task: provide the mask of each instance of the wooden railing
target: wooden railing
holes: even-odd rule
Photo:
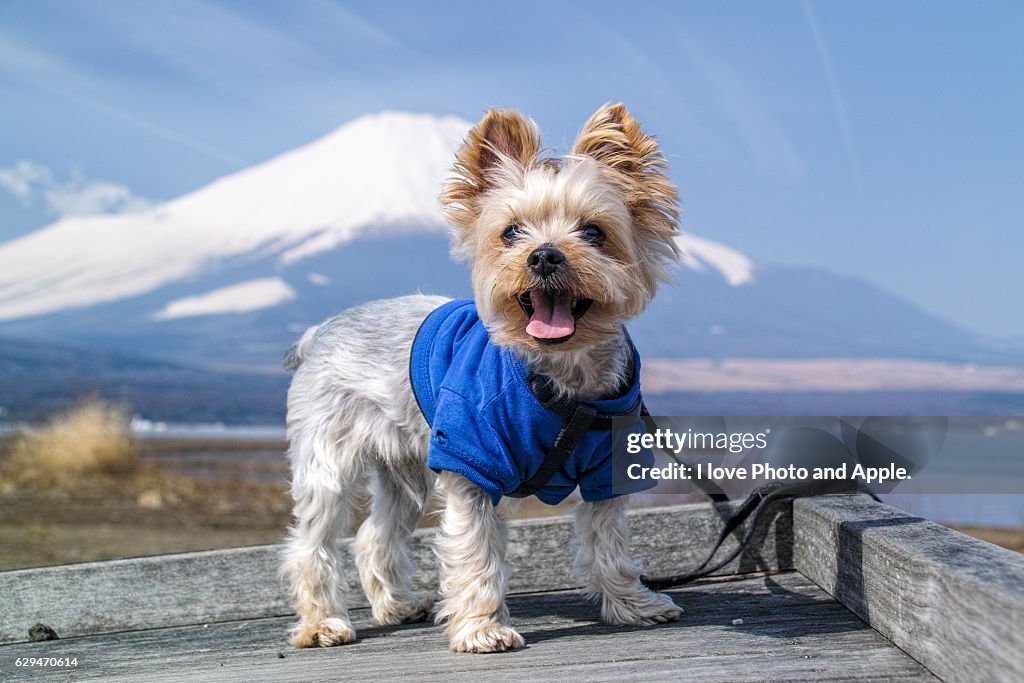
[[[720,575],[798,570],[943,680],[954,681],[1024,680],[1024,557],[860,496],[829,496],[776,504],[751,543]],[[292,611],[277,575],[279,546],[250,547],[0,572],[0,643],[24,642],[32,625],[42,621],[64,637],[287,615]],[[634,511],[630,515],[635,552],[651,575],[680,573],[704,560],[735,503],[678,506]],[[514,570],[510,585],[513,594],[574,588],[571,552],[572,523],[567,517],[511,522],[508,559]],[[419,530],[410,549],[419,568],[413,581],[420,590],[436,586],[435,562],[430,543],[434,530]],[[745,529],[741,526],[721,551],[727,554]],[[357,591],[352,592],[356,607],[365,604]]]

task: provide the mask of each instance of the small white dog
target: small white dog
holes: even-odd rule
[[[537,126],[517,112],[493,109],[470,131],[441,198],[453,230],[453,255],[471,261],[474,301],[453,302],[428,295],[379,301],[354,308],[306,332],[286,358],[286,367],[296,370],[288,395],[288,426],[295,521],[288,534],[282,572],[288,577],[300,620],[293,630],[292,643],[299,647],[339,645],[355,639],[345,600],[348,583],[337,549],[369,487],[373,503],[353,545],[358,571],[376,624],[394,624],[425,619],[434,601],[411,591],[407,542],[437,481],[446,498],[436,546],[441,574],[437,620],[446,622],[451,651],[484,653],[522,648],[526,642],[511,626],[505,602],[509,571],[505,562],[506,529],[495,503],[501,496],[535,494],[547,503],[558,502],[578,486],[584,499],[575,509],[578,542],[575,569],[587,595],[601,601],[601,619],[615,625],[653,624],[677,619],[681,611],[668,596],[650,591],[639,582],[640,565],[630,558],[624,499],[608,480],[609,432],[590,428],[594,414],[636,413],[639,407],[639,360],[623,325],[646,308],[677,257],[677,195],[656,144],[621,104],[603,106],[587,122],[568,158],[542,158]]]

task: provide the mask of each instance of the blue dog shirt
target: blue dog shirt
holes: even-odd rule
[[[432,430],[427,465],[435,471],[447,470],[464,476],[490,495],[495,504],[535,474],[562,429],[563,417],[542,405],[529,389],[526,363],[511,350],[493,345],[471,299],[450,301],[431,312],[421,326],[414,341],[410,361],[410,379],[419,406]],[[613,476],[612,430],[592,430],[579,442],[568,461],[536,495],[544,503],[557,504],[579,486],[584,500],[595,501],[650,488],[656,482]],[[588,402],[602,415],[630,414],[640,400],[639,357],[630,341],[634,364],[634,381],[623,395],[613,399]],[[629,459],[649,468],[655,462],[651,450],[644,450]]]

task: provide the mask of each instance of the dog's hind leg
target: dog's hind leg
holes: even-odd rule
[[[370,516],[361,525],[353,546],[363,588],[370,603],[373,621],[382,625],[406,623],[424,620],[433,606],[433,599],[416,594],[411,588],[411,575],[414,569],[408,554],[408,541],[422,513],[432,486],[432,475],[419,461],[411,461],[401,470],[392,469],[387,464],[380,464],[371,482],[372,503]]]
[[[455,652],[487,653],[518,649],[526,646],[523,637],[509,626],[509,614],[505,602],[509,573],[505,558],[507,535],[504,519],[499,515],[489,496],[473,483],[459,475],[445,471],[437,477],[446,499],[446,506],[436,546],[441,575],[440,588],[443,599],[439,606],[437,620],[448,622],[446,630],[451,650]]]
[[[292,644],[298,647],[325,647],[352,642],[357,637],[349,618],[345,597],[349,587],[340,555],[341,537],[349,531],[362,490],[361,459],[357,453],[346,453],[344,441],[340,442],[327,427],[292,434],[291,456],[293,463],[292,495],[294,499],[294,521],[286,537],[281,573],[288,578],[299,621],[292,630]]]
[[[577,551],[574,569],[583,586],[583,591],[588,598],[601,601],[601,617],[604,622],[613,625],[646,625],[676,620],[682,611],[668,595],[652,591],[640,583],[641,564],[630,557],[628,521],[625,512],[625,496],[594,502],[580,502],[574,509]]]

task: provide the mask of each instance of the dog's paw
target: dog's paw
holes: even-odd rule
[[[471,627],[463,627],[453,634],[449,631],[450,647],[451,652],[480,653],[490,653],[510,651],[524,648],[526,644],[522,636],[512,628],[495,622],[484,622]]]
[[[372,620],[375,625],[396,625],[406,623],[414,623],[426,620],[434,605],[434,599],[411,594],[406,600],[390,602],[385,605],[372,605]]]
[[[602,602],[602,620],[607,624],[619,626],[638,626],[658,624],[677,620],[683,611],[668,595],[644,589],[624,596],[613,596],[605,595]]]
[[[293,630],[291,641],[292,645],[299,648],[318,647],[328,647],[350,643],[356,640],[356,632],[347,621],[337,618],[329,618],[317,624],[300,623]]]

